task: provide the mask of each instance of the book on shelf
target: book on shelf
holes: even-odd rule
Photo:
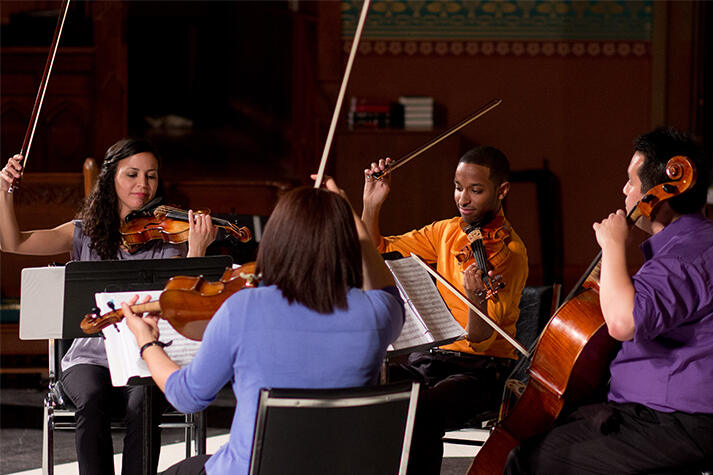
[[[433,128],[434,124],[434,102],[433,97],[427,96],[400,96],[399,103],[404,107],[404,129],[410,129],[429,130]]]
[[[404,121],[408,122],[411,121],[428,120],[433,121],[433,114],[432,112],[424,113],[413,113],[407,112],[404,116]]]
[[[382,98],[357,97],[353,96],[350,101],[349,110],[347,116],[347,122],[350,129],[361,128],[377,129],[403,126],[403,106],[390,100]]]
[[[405,106],[433,106],[434,100],[432,96],[400,96],[398,100],[399,103]]]
[[[135,337],[126,324],[126,320],[122,319],[121,321],[102,330],[112,383],[113,386],[125,386],[131,378],[145,378],[151,376],[147,366],[139,354],[139,348]],[[159,319],[158,324],[161,342],[173,342],[163,349],[173,361],[180,366],[185,366],[192,360],[198,350],[201,342],[188,339],[179,333],[165,319]],[[107,292],[95,294],[95,301],[102,315],[112,310],[112,306],[118,310],[121,306],[121,302],[127,302],[135,295],[139,294],[139,302],[146,296],[150,296],[152,300],[158,299],[162,290],[149,291]]]
[[[423,269],[413,257],[407,257],[399,259],[384,261],[393,275],[398,289],[404,302],[405,320],[401,334],[389,348],[389,354],[393,355],[422,350],[432,347],[444,345],[465,338],[466,334],[463,328],[455,319],[443,300],[434,282],[427,271]]]
[[[421,115],[426,115],[433,116],[434,109],[430,107],[404,107],[404,115],[405,117]]]

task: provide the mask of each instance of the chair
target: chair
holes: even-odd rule
[[[61,371],[61,359],[68,350],[73,340],[54,340],[50,339],[48,343],[49,350],[49,386],[44,402],[43,446],[42,459],[43,475],[52,475],[54,471],[54,430],[76,430],[76,421],[73,415],[76,409],[69,398],[65,395],[60,381]],[[202,412],[191,414],[184,414],[174,410],[170,410],[162,415],[162,421],[159,426],[164,429],[175,428],[184,428],[186,451],[186,458],[195,455],[206,454],[206,433],[205,418]],[[112,423],[112,429],[125,429],[118,421],[117,423]]]
[[[516,324],[516,339],[531,352],[534,348],[538,337],[559,305],[561,289],[561,284],[554,284],[545,286],[526,286],[523,290],[519,306],[520,310],[520,315]],[[520,357],[507,379],[505,385],[503,400],[512,392],[519,397],[528,377],[529,359]],[[491,430],[498,416],[498,408],[493,408],[480,414],[467,424],[468,428]],[[450,437],[443,437],[443,442],[462,445],[483,445],[483,441]]]
[[[516,334],[518,341],[524,345],[531,353],[535,347],[539,336],[559,306],[561,290],[561,284],[555,284],[548,286],[524,287],[520,304],[520,316],[516,326]],[[521,357],[506,381],[506,391],[516,385],[513,381],[527,382],[530,359]]]
[[[261,389],[249,473],[255,475],[290,474],[294,475],[326,473],[335,475],[404,474],[407,466],[419,388],[419,383],[400,383],[392,385],[341,389]]]

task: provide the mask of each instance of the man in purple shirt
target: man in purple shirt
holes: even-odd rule
[[[628,180],[623,189],[627,211],[633,209],[648,189],[670,180],[665,173],[666,162],[672,157],[682,155],[690,158],[697,171],[697,180],[692,189],[662,203],[649,218],[641,217],[635,225],[653,236],[641,245],[646,261],[632,279],[628,274],[625,248],[630,231],[624,210],[618,210],[593,227],[602,252],[600,288],[600,305],[610,335],[623,343],[621,349],[610,365],[611,381],[607,402],[581,407],[562,417],[550,432],[524,442],[510,454],[505,473],[607,473],[698,473],[707,464],[713,465],[713,223],[702,214],[710,179],[710,165],[699,148],[689,137],[672,129],[661,128],[637,138],[628,170]]]

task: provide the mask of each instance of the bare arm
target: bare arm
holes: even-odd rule
[[[13,178],[21,178],[21,155],[14,155],[0,173],[0,250],[12,253],[31,255],[53,255],[71,251],[74,231],[74,225],[71,221],[51,229],[28,231],[20,231],[14,208],[14,194],[8,192],[9,187],[12,182]]]
[[[354,213],[355,222],[360,242],[362,257],[363,281],[363,290],[378,289],[395,285],[393,276],[387,267],[381,255],[376,248],[374,243],[367,230],[365,225],[356,213]]]
[[[626,254],[626,243],[629,233],[629,229],[623,210],[618,210],[601,222],[593,224],[597,240],[602,250],[600,286],[600,303],[603,315],[610,335],[614,338],[621,341],[631,340],[634,336],[635,326],[633,315],[635,290],[627,269]]]
[[[363,290],[380,289],[389,286],[395,285],[393,276],[387,267],[381,255],[378,251],[363,221],[361,220],[352,207],[352,211],[360,243],[362,257],[363,285]],[[331,177],[325,177],[324,182],[324,186],[329,190],[340,195],[349,203],[348,197],[337,185]]]
[[[362,220],[370,237],[376,246],[378,245],[381,239],[379,224],[379,217],[381,208],[390,190],[390,173],[380,179],[372,178],[372,174],[378,171],[384,171],[387,165],[393,161],[389,158],[386,159],[380,159],[378,163],[372,163],[370,168],[364,170],[365,178],[365,182],[363,194],[363,201]]]

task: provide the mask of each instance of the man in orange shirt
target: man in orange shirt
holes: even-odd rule
[[[390,190],[389,178],[375,179],[372,174],[386,169],[391,159],[381,160],[365,171],[364,204],[362,218],[379,250],[383,252],[399,251],[403,256],[414,252],[430,264],[435,264],[438,272],[460,289],[487,315],[513,337],[519,312],[519,301],[528,273],[527,254],[523,242],[503,215],[501,203],[509,191],[509,165],[504,153],[493,147],[481,146],[470,150],[461,158],[455,172],[454,197],[461,216],[437,222],[399,236],[382,237],[379,230],[379,212]],[[420,473],[439,474],[443,449],[441,439],[445,431],[459,428],[479,413],[497,407],[505,378],[517,356],[511,345],[448,290],[439,284],[439,290],[455,318],[466,329],[467,339],[424,353],[412,353],[404,369],[413,377],[421,381],[425,387],[420,396],[409,465],[409,474]],[[481,228],[489,268],[486,275],[475,263],[467,233],[474,227]],[[505,285],[494,299],[485,299],[485,281],[500,275]]]

